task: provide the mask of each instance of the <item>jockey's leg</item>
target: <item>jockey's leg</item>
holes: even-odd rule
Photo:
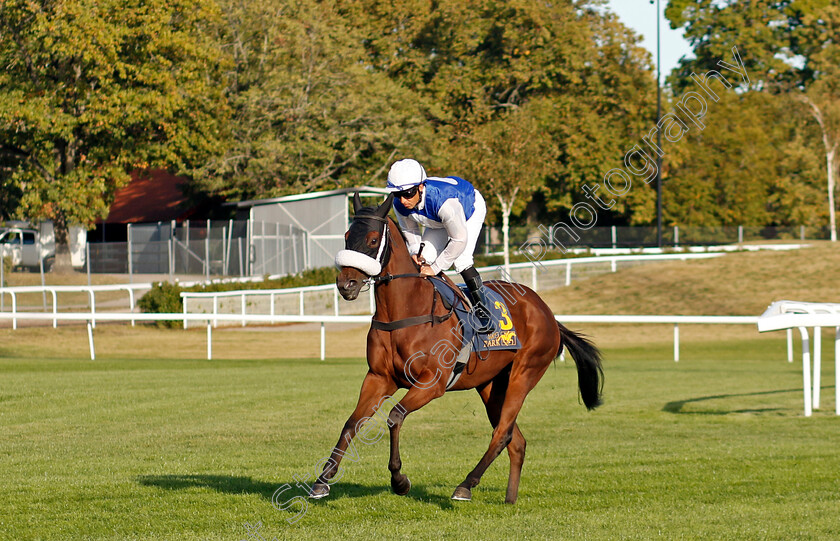
[[[473,256],[478,239],[480,235],[486,214],[486,209],[484,201],[480,193],[476,192],[475,206],[473,214],[466,222],[467,230],[467,243],[463,252],[454,262],[455,269],[460,273],[469,291],[471,301],[475,307],[474,311],[477,321],[473,321],[476,332],[481,333],[488,333],[493,331],[489,308],[490,304],[487,300],[484,286],[480,276],[474,266]]]
[[[459,272],[466,283],[474,308],[473,313],[476,317],[475,327],[475,331],[479,333],[488,333],[493,331],[493,328],[489,310],[490,304],[487,299],[480,275],[474,267],[471,266]]]

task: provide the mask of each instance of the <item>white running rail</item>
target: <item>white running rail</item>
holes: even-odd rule
[[[814,409],[819,409],[820,399],[821,351],[821,327],[835,327],[835,414],[840,416],[840,304],[832,303],[817,303],[782,300],[772,303],[760,317],[757,323],[759,332],[786,330],[788,337],[788,360],[793,361],[792,331],[795,327],[799,330],[802,341],[804,414],[809,417]],[[813,327],[814,336],[813,357],[813,378],[811,378],[811,360],[808,327]]]
[[[19,311],[19,296],[27,294],[36,294],[40,293],[44,295],[44,314],[48,309],[46,305],[46,295],[49,294],[51,298],[51,313],[58,314],[58,293],[88,294],[88,309],[91,323],[94,328],[98,317],[96,297],[97,293],[120,291],[127,291],[129,311],[134,311],[136,307],[136,300],[138,293],[149,290],[153,287],[154,283],[129,283],[131,284],[77,285],[13,286],[5,287],[0,287],[0,313],[5,312],[5,301],[7,295],[11,300],[11,313],[18,315],[7,319],[11,319],[13,328],[17,329],[17,319],[26,319],[32,309]],[[244,277],[204,282],[200,281],[178,282],[182,287],[189,287],[199,284],[236,282],[237,283],[257,282],[262,281],[264,277]],[[57,327],[57,319],[53,319],[53,327]],[[270,280],[280,276],[269,276]]]
[[[133,311],[135,307],[135,294],[137,290],[145,290],[151,288],[151,284],[119,284],[115,285],[79,286],[61,286],[57,285],[37,286],[21,286],[0,288],[0,297],[7,295],[11,298],[11,316],[4,319],[11,319],[13,329],[17,329],[17,319],[26,319],[31,314],[27,311],[18,312],[18,299],[20,295],[25,294],[40,293],[45,294],[49,293],[51,298],[51,314],[57,317],[52,318],[54,329],[57,325],[58,317],[58,293],[87,293],[89,306],[88,319],[94,328],[97,319],[96,304],[96,293],[119,291],[125,291],[128,296],[129,309]]]
[[[208,338],[208,359],[211,359],[211,330],[220,321],[252,322],[265,324],[288,323],[320,323],[321,339],[321,360],[325,360],[325,323],[370,323],[371,315],[316,315],[212,314],[154,313],[127,313],[101,312],[95,315],[101,321],[129,321],[133,320],[150,322],[167,321],[182,321],[201,322],[207,326]],[[699,316],[659,315],[554,315],[558,321],[564,323],[674,324],[674,361],[679,362],[679,324],[702,324],[755,325],[759,318],[755,316]],[[91,358],[94,359],[91,317],[90,313],[18,313],[15,317],[36,320],[52,319],[87,322],[91,347]],[[15,314],[0,311],[0,319],[11,319]]]
[[[218,292],[181,292],[184,313],[227,314],[246,315],[250,312],[267,315],[284,314],[290,315],[294,314],[305,315],[308,309],[317,306],[311,313],[329,313],[338,316],[345,305],[333,283],[327,285],[280,289],[245,290]],[[502,279],[524,283],[530,282],[530,287],[536,291],[542,278],[543,285],[568,286],[572,283],[573,267],[588,267],[608,265],[609,271],[603,270],[599,272],[616,272],[619,264],[632,263],[643,263],[672,260],[707,259],[724,255],[719,253],[682,254],[622,255],[563,259],[510,264],[510,276],[505,272],[502,266],[477,268],[484,279]],[[376,309],[372,289],[368,296],[368,313],[373,314]],[[218,318],[215,323],[235,321],[231,318]],[[451,277],[460,280],[456,272],[446,272]],[[241,320],[244,326],[247,320]]]

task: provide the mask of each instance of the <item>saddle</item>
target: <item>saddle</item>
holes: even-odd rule
[[[447,281],[437,277],[430,277],[430,281],[436,289],[444,305],[450,310],[454,309],[454,313],[458,319],[462,337],[462,343],[453,372],[447,385],[447,390],[455,384],[467,363],[472,352],[476,352],[479,356],[483,353],[498,350],[520,350],[522,346],[518,338],[505,301],[501,295],[489,288],[485,289],[485,295],[491,306],[485,307],[490,313],[493,330],[488,333],[479,333],[475,330],[480,326],[471,306],[466,302],[468,290],[464,284],[458,284],[461,295],[457,293]]]

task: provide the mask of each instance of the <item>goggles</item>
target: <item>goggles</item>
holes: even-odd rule
[[[394,192],[394,197],[400,199],[410,199],[414,197],[417,193],[419,189],[419,185],[411,187],[405,190]]]

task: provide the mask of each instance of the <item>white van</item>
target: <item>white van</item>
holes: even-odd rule
[[[0,228],[0,257],[11,257],[13,267],[25,267],[39,271],[41,258],[43,258],[45,272],[52,268],[55,258],[54,243],[43,245],[40,241],[40,235],[37,230],[13,227],[9,228]]]

